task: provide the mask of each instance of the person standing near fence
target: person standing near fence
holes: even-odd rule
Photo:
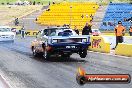
[[[79,29],[78,31],[77,26],[75,26],[74,30],[79,36]]]
[[[92,34],[91,25],[87,23],[86,24],[82,31],[82,35],[89,35],[91,32]]]
[[[116,26],[114,32],[115,30],[116,40],[116,45],[117,47],[118,43],[122,43],[123,41],[123,37],[125,34],[125,30],[127,29],[123,26],[121,21],[118,21],[118,25]],[[116,48],[116,47],[115,46],[115,48]]]
[[[25,38],[25,30],[24,25],[21,29],[21,38]]]
[[[132,36],[132,26],[131,24],[129,31],[130,36]]]
[[[14,24],[16,25],[14,26],[18,26],[19,22],[18,18],[15,18]]]

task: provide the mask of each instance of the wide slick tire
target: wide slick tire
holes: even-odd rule
[[[87,49],[82,50],[84,51],[79,52],[79,54],[81,58],[85,58],[87,55]]]
[[[33,47],[32,52],[33,56],[36,57],[38,56],[38,54],[34,48]]]
[[[50,57],[50,53],[46,50],[45,49],[43,55],[44,59],[49,59]]]

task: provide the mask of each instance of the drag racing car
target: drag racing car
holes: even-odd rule
[[[83,36],[76,34],[77,33],[73,30],[68,28],[62,27],[56,27],[52,28],[49,28],[39,31],[37,38],[33,41],[32,41],[31,45],[31,49],[33,53],[34,56],[43,55],[46,59],[50,57],[52,55],[56,55],[54,54],[64,57],[70,57],[73,53],[77,53],[79,54],[81,58],[85,58],[87,54],[87,50],[89,45],[90,45],[90,36],[88,35],[83,35]]]
[[[15,33],[11,31],[13,30],[10,29],[13,29],[8,26],[0,26],[0,42],[6,42],[4,41],[14,42],[15,37]]]

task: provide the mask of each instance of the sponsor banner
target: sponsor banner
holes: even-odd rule
[[[38,32],[37,30],[26,30],[25,33],[26,36],[37,36]]]
[[[25,30],[25,36],[37,36],[38,32],[38,30]],[[21,30],[20,30],[15,34],[20,35],[21,35]]]
[[[110,44],[104,37],[100,36],[92,36],[90,37],[91,45],[89,48],[89,50],[95,51],[99,52],[110,53]]]

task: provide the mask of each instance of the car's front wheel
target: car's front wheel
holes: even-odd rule
[[[79,54],[81,58],[85,58],[87,55],[87,49],[83,49],[85,50],[79,52]]]

